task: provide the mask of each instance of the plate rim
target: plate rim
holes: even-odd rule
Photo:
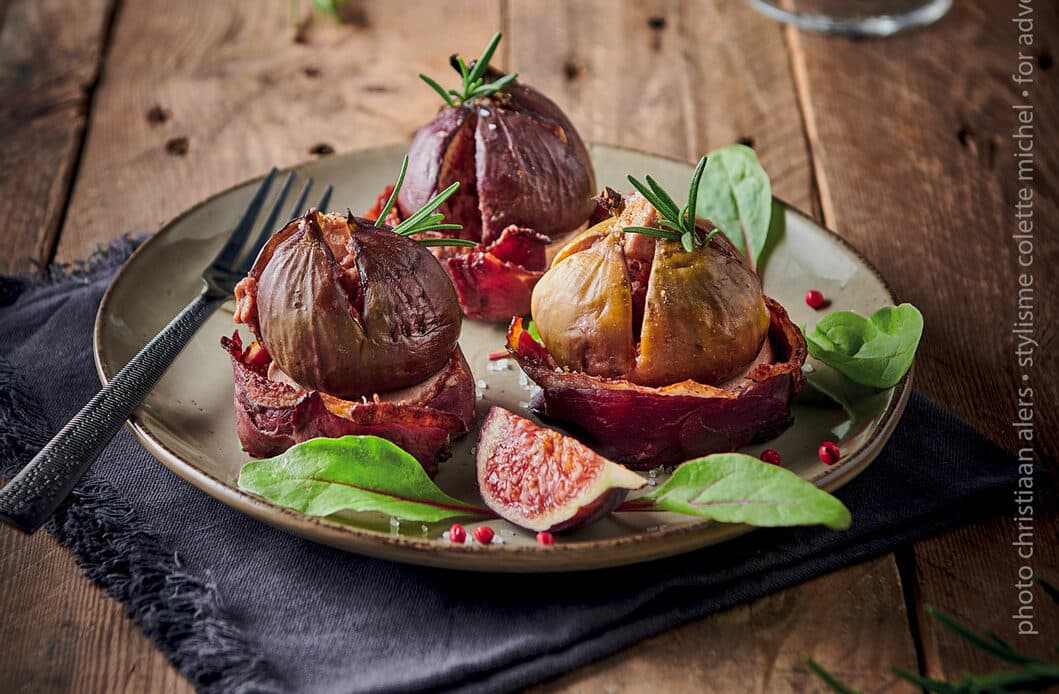
[[[236,510],[301,538],[378,558],[449,569],[485,572],[545,572],[594,570],[649,561],[725,542],[757,528],[739,524],[721,524],[706,519],[618,537],[557,543],[547,548],[506,544],[483,546],[473,543],[442,545],[437,538],[393,535],[322,517],[310,516],[256,497],[195,466],[154,436],[137,407],[125,424],[150,454],[185,481]],[[861,449],[842,464],[809,481],[829,492],[844,486],[871,464],[891,437],[910,397],[915,363],[895,387],[893,395],[878,426]],[[101,338],[114,291],[137,258],[185,218],[235,190],[264,179],[262,174],[214,193],[165,222],[135,249],[112,277],[96,311],[93,332],[93,357],[99,381],[105,386],[112,377]],[[901,302],[891,285],[872,263],[845,238],[775,195],[780,207],[836,240],[844,250],[857,258],[882,286],[895,306]],[[657,158],[688,167],[694,164],[680,158],[607,143],[591,142],[588,150],[602,149]],[[359,148],[335,156],[340,157],[407,147],[407,143],[398,142]],[[470,554],[479,559],[487,552],[498,554],[497,566],[482,566],[466,560]],[[634,556],[622,551],[636,545],[655,546],[656,552],[639,548]],[[306,160],[279,170],[284,173],[319,161]],[[546,552],[556,559],[543,565],[539,559]]]

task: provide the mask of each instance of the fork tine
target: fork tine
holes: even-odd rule
[[[228,240],[216,259],[214,264],[221,264],[229,267],[233,267],[265,200],[277,173],[277,169],[273,168],[264,179],[245,210],[242,216],[230,235]]]
[[[263,224],[264,231],[267,233],[273,231],[288,193],[296,176],[295,172],[290,171],[283,183],[271,210],[266,218],[266,220]]]
[[[310,176],[306,181],[293,207],[289,217],[289,221],[292,221],[303,213],[305,204],[309,193],[314,183],[314,179]]]
[[[328,205],[333,191],[333,185],[328,185],[322,195],[319,203],[317,209],[321,211],[326,213],[326,209]]]
[[[261,249],[272,235],[275,230],[275,226],[288,193],[296,176],[295,172],[291,171],[284,180],[271,209],[264,222],[244,253],[239,256],[239,269],[240,275],[249,268],[250,263],[255,261]]]

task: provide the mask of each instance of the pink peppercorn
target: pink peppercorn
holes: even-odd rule
[[[467,535],[465,530],[460,524],[453,524],[449,531],[449,541],[460,545],[465,542]]]
[[[760,459],[764,462],[774,465],[781,465],[781,456],[778,451],[770,448],[763,451],[760,456]]]
[[[840,458],[842,456],[839,448],[833,441],[825,441],[818,447],[818,457],[825,465],[834,465]]]

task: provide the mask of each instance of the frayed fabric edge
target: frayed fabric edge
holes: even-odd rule
[[[85,574],[125,605],[128,615],[197,689],[206,694],[222,693],[281,692],[288,690],[263,655],[227,617],[215,584],[186,572],[178,556],[166,549],[112,485],[89,472],[45,527],[63,544],[71,549]],[[0,458],[5,478],[9,479],[49,440],[52,429],[19,374],[7,360],[0,357]],[[86,282],[118,267],[143,240],[143,235],[121,237],[100,248],[86,261],[44,269],[37,277],[0,277],[0,306],[9,305],[28,289],[64,282]]]

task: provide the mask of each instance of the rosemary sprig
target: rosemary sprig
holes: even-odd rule
[[[697,228],[695,212],[700,184],[706,165],[707,157],[703,156],[699,161],[693,173],[690,184],[687,205],[681,209],[670,195],[650,176],[645,177],[647,186],[630,175],[628,179],[635,189],[639,192],[654,206],[661,216],[659,223],[660,228],[633,226],[624,227],[624,231],[680,242],[686,251],[690,252],[696,247],[705,246],[721,230],[715,229],[705,234]]]
[[[459,188],[460,182],[455,182],[446,189],[433,197],[422,207],[391,230],[404,237],[431,231],[458,230],[463,228],[461,224],[444,223],[444,215],[436,212],[437,208],[447,200]],[[375,221],[374,226],[380,227],[393,208],[405,179],[409,161],[407,154],[403,160],[400,172],[388,199]],[[414,239],[422,245],[430,247],[435,246],[459,246],[470,247],[477,246],[476,242],[465,239],[438,237]]]
[[[389,197],[385,205],[381,210],[373,226],[378,227],[382,225],[392,209],[397,199],[399,191],[403,185],[409,161],[407,154],[403,159],[402,165],[397,179]]]
[[[438,237],[434,238],[429,238],[415,239],[419,244],[427,247],[438,246],[448,246],[475,247],[479,244],[475,242],[467,239],[449,238]]]
[[[518,77],[518,73],[507,74],[490,83],[485,83],[484,76],[490,61],[502,37],[498,31],[492,38],[479,59],[468,66],[461,56],[453,56],[452,65],[462,78],[462,89],[445,89],[437,81],[422,73],[418,76],[440,96],[448,106],[457,106],[478,98],[499,92]]]
[[[434,211],[450,197],[451,197],[460,186],[459,181],[454,183],[433,197],[418,210],[393,228],[393,232],[403,236],[407,236],[428,231],[462,229],[462,225],[458,224],[443,223],[444,215]]]
[[[930,617],[975,647],[1000,659],[1016,665],[1017,669],[1002,670],[980,675],[964,673],[958,680],[946,681],[930,678],[896,667],[891,669],[897,676],[927,692],[935,692],[943,694],[1001,694],[1009,692],[1044,691],[1059,685],[1059,663],[1049,662],[1021,652],[989,629],[977,631],[955,621],[952,617],[928,605],[926,611]],[[822,679],[832,690],[841,694],[859,694],[858,690],[853,689],[840,681],[811,658],[806,658],[805,662],[811,671]],[[1038,578],[1038,582],[1045,586],[1043,579]]]

